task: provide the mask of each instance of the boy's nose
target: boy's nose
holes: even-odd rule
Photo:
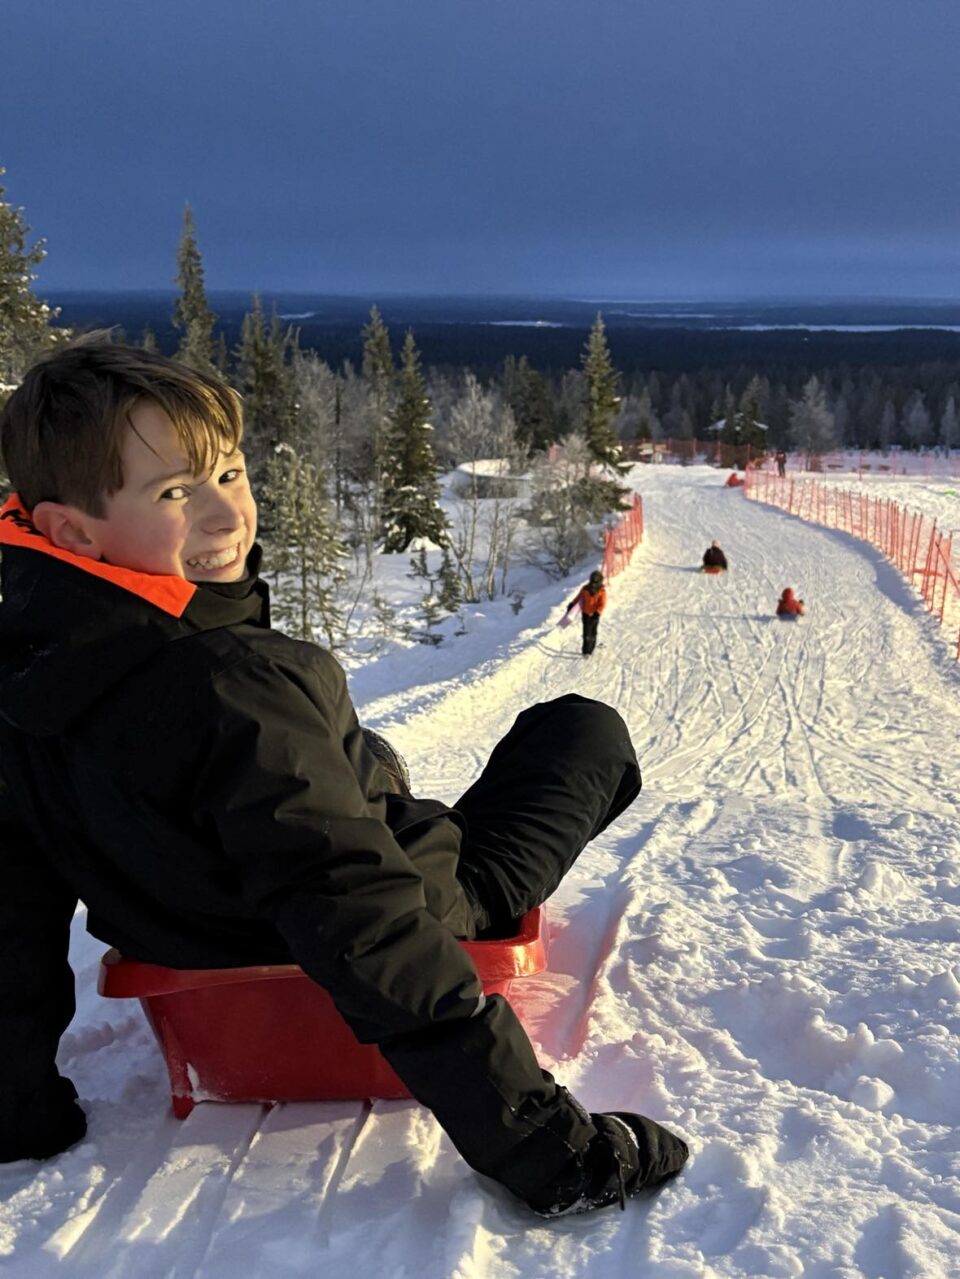
[[[205,529],[212,531],[238,528],[242,521],[241,515],[229,493],[221,487],[209,496],[208,501],[204,508],[202,516],[202,524]]]

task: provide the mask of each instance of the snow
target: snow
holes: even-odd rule
[[[547,328],[562,328],[567,326],[560,322],[543,320],[543,319],[507,319],[503,320],[494,320],[485,322],[489,325],[496,327],[524,327]]]
[[[630,568],[612,581],[596,656],[580,658],[578,629],[555,626],[578,578],[530,589],[518,615],[501,599],[470,612],[467,635],[434,648],[394,648],[349,673],[362,716],[405,751],[418,792],[454,799],[523,705],[574,690],[613,703],[629,722],[644,769],[639,801],[586,851],[550,905],[552,948],[530,1027],[542,1060],[590,1107],[637,1109],[674,1126],[694,1153],[682,1177],[654,1197],[584,1218],[543,1223],[464,1165],[428,1112],[410,1102],[198,1106],[184,1123],[171,1118],[161,1060],[136,1004],[100,1000],[94,986],[100,947],[75,923],[78,1012],[60,1054],[91,1115],[88,1140],[54,1161],[0,1167],[0,1260],[9,1279],[195,1276],[205,1279],[349,1274],[431,1279],[810,1277],[814,1279],[937,1279],[958,1274],[960,1208],[960,672],[943,633],[896,571],[872,547],[747,500],[709,467],[635,467],[647,535]],[[808,615],[789,629],[771,619],[778,593],[789,584],[807,600]],[[915,509],[952,484],[884,482],[888,492]],[[713,537],[731,558],[729,575],[705,578],[694,570]]]
[[[482,476],[494,478],[498,478],[510,473],[510,460],[506,458],[478,458],[462,464],[457,468],[457,474],[471,476]]]

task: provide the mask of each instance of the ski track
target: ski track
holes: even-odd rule
[[[690,1140],[695,1155],[683,1177],[661,1194],[594,1217],[538,1224],[502,1191],[469,1172],[428,1112],[408,1102],[200,1106],[181,1124],[167,1114],[165,1076],[145,1025],[129,1004],[100,1001],[93,989],[100,946],[76,928],[78,1015],[60,1054],[92,1111],[89,1139],[55,1162],[0,1168],[0,1262],[10,1279],[160,1277],[186,1279],[379,1273],[391,1279],[508,1279],[592,1275],[932,1278],[960,1274],[960,1053],[960,807],[957,794],[960,679],[940,632],[871,547],[747,501],[706,469],[637,468],[648,532],[632,567],[613,582],[597,654],[580,659],[577,630],[543,629],[560,614],[550,603],[492,656],[449,680],[432,678],[429,657],[419,659],[419,682],[384,692],[385,676],[368,679],[364,720],[386,729],[407,756],[416,790],[451,801],[474,779],[493,745],[523,706],[574,691],[619,708],[637,742],[645,783],[640,800],[583,855],[551,904],[551,968],[535,982],[529,1025],[544,1062],[592,1108],[635,1108],[673,1125]],[[691,571],[714,536],[731,556],[731,573],[715,580]],[[808,616],[793,626],[770,617],[785,584],[808,600]]]

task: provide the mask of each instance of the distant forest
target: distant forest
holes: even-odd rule
[[[814,377],[823,395],[822,407],[830,417],[823,444],[861,448],[960,446],[960,333],[934,328],[907,328],[890,331],[745,330],[704,327],[671,327],[668,317],[656,326],[604,311],[611,358],[620,375],[621,410],[615,425],[622,440],[702,437],[731,411],[767,425],[769,445],[791,447],[791,412]],[[593,318],[589,304],[552,304],[564,318],[563,327],[498,325],[477,318],[478,306],[387,298],[379,307],[394,335],[413,327],[436,417],[455,399],[454,389],[469,369],[487,388],[506,393],[522,431],[524,415],[534,411],[538,419],[528,435],[540,442],[576,429],[582,358]],[[60,322],[84,328],[113,325],[136,343],[147,329],[165,353],[175,354],[182,338],[172,322],[173,294],[89,294],[50,299],[61,307]],[[332,369],[363,366],[363,333],[369,308],[365,299],[322,299],[320,314],[299,315],[286,310],[304,299],[280,298],[275,304],[301,350],[312,350]],[[228,352],[239,346],[247,300],[235,294],[209,296]],[[488,314],[507,312],[516,299],[484,306]]]

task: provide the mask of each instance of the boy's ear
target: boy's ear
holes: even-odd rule
[[[34,525],[56,548],[94,559],[101,559],[101,553],[93,518],[74,506],[51,501],[43,501],[36,504],[31,514]]]

